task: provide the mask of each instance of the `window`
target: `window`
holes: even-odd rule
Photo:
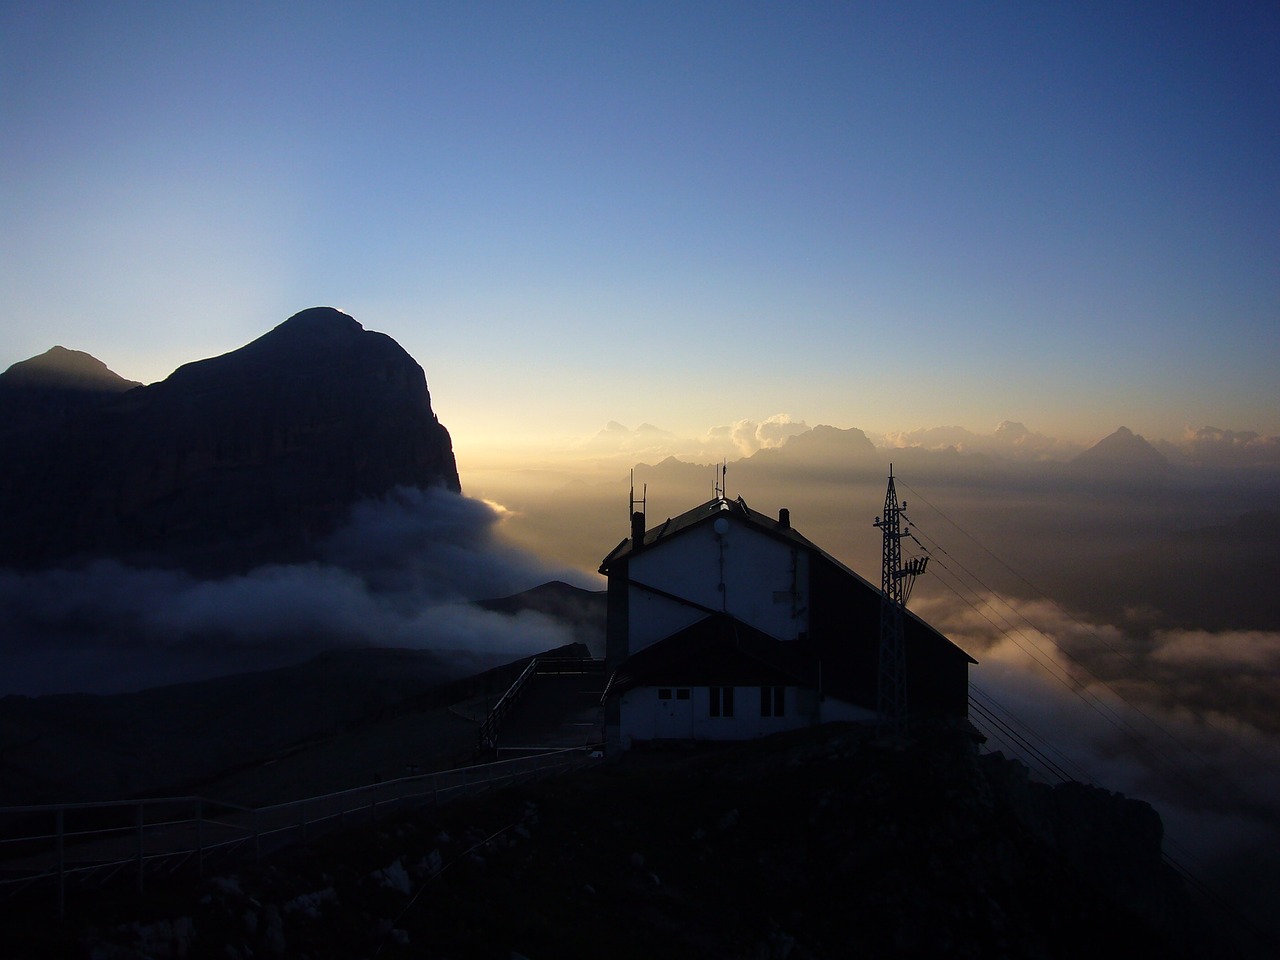
[[[785,686],[761,686],[760,691],[760,717],[781,717],[785,715]]]
[[[672,693],[670,688],[660,688],[658,691],[658,699],[664,701],[672,699]]]
[[[676,699],[686,701],[690,700],[691,692],[688,688],[676,689]]]
[[[734,687],[710,687],[709,716],[714,717],[732,717],[734,713]]]

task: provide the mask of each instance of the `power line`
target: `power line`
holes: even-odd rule
[[[1088,625],[1083,623],[1019,573],[918,491],[903,483],[915,499],[919,500],[1035,593],[1037,597],[1050,604],[1084,633],[1123,661],[1142,679],[1148,679],[1142,666],[1124,651],[1107,641]],[[1090,680],[1103,687],[1179,749],[1206,766],[1212,765],[1208,759],[1106,681],[1098,677],[1069,650],[1049,639],[1053,649],[1064,656]],[[1161,751],[1091,691],[1094,704],[1131,738],[1154,758],[1177,769],[1178,763]],[[943,547],[926,534],[925,536],[936,549],[954,562],[991,597],[997,600],[1034,630],[1047,638],[1049,633],[1030,620],[1024,613],[966,567]],[[1246,744],[1237,742],[1236,747],[1260,766],[1265,763]],[[1204,714],[1193,711],[1200,722],[1217,733],[1226,735]],[[922,549],[932,553],[929,547],[913,536]],[[1078,688],[1069,683],[1068,687],[1083,698]],[[960,598],[973,607],[973,603],[953,589]],[[977,612],[999,629],[996,624],[974,607]],[[936,564],[949,568],[935,557]],[[914,530],[919,531],[921,526],[917,522]],[[949,587],[943,578],[938,579]]]
[[[1103,718],[1124,733],[1135,749],[1148,760],[1150,770],[1169,782],[1189,789],[1197,795],[1214,794],[1234,816],[1239,815],[1239,788],[1221,776],[1196,778],[1177,758],[1169,755],[1133,726],[1109,704],[1064,669],[1063,664],[1028,637],[996,607],[996,601],[1043,638],[1052,650],[1063,655],[1080,674],[1108,691],[1187,756],[1193,757],[1204,767],[1211,766],[1203,756],[1105,681],[1100,680],[1076,657],[1053,640],[1052,634],[1036,625],[1019,609],[927,534],[921,533],[933,548],[912,534],[913,541],[946,573],[936,578],[999,633],[1007,638]],[[974,709],[974,724],[1035,764],[1049,776],[1068,780],[1064,766],[1075,767],[1069,760],[1057,764],[1046,752],[1060,753],[982,690],[971,684],[970,704]],[[1161,856],[1233,925],[1260,943],[1267,943],[1268,937],[1184,866],[1184,861],[1198,859],[1166,833]],[[1023,577],[917,491],[902,484],[914,497],[952,526],[1075,625],[1130,666],[1136,676],[1144,679],[1141,666],[1085,625]],[[1264,762],[1245,744],[1236,744],[1245,755],[1262,766]],[[1209,730],[1226,735],[1199,712],[1196,718]],[[1178,860],[1169,854],[1168,847],[1178,853]],[[1092,782],[1097,779],[1086,775],[1080,779]],[[987,611],[1003,622],[1002,628]],[[947,557],[951,564],[944,562],[937,554]]]

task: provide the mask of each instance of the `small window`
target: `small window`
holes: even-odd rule
[[[672,699],[672,692],[670,688],[660,688],[658,691],[658,699],[664,701]]]
[[[785,715],[785,686],[761,686],[760,691],[760,716],[765,717],[781,717]]]
[[[709,713],[710,717],[732,717],[734,713],[734,687],[710,687]]]
[[[676,699],[686,701],[691,699],[691,692],[689,688],[676,689]]]

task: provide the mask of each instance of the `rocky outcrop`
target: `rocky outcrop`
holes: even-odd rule
[[[246,346],[222,356],[185,365],[160,383],[111,394],[54,419],[29,418],[25,427],[0,437],[0,455],[7,467],[0,485],[0,564],[28,568],[98,556],[185,567],[203,572],[233,571],[264,562],[310,559],[315,543],[338,524],[354,501],[381,496],[398,486],[461,488],[449,434],[434,415],[423,369],[390,337],[363,329],[354,319],[330,307],[305,310]]]
[[[140,909],[102,925],[79,941],[102,956],[158,956],[157,937],[173,955],[212,956],[308,955],[312,957],[393,956],[773,958],[868,957],[1058,958],[1104,956],[1180,958],[1245,956],[1207,916],[1161,859],[1158,816],[1145,804],[1079,784],[1062,789],[1027,782],[1024,767],[999,756],[980,757],[962,735],[939,731],[910,740],[882,740],[856,728],[826,727],[696,752],[632,752],[616,763],[345,832],[255,868],[251,864],[167,899],[139,925]]]

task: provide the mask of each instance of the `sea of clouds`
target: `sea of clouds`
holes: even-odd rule
[[[303,564],[267,564],[236,575],[206,580],[176,569],[138,568],[105,558],[82,566],[31,573],[0,570],[0,652],[7,662],[0,695],[78,692],[107,693],[295,663],[328,648],[356,645],[456,651],[481,651],[515,658],[570,642],[569,629],[535,612],[508,617],[475,606],[470,601],[508,596],[553,579],[581,580],[574,571],[553,569],[534,555],[505,543],[498,531],[504,514],[494,505],[441,490],[400,489],[384,499],[357,504],[346,523],[323,544],[320,560]]]

